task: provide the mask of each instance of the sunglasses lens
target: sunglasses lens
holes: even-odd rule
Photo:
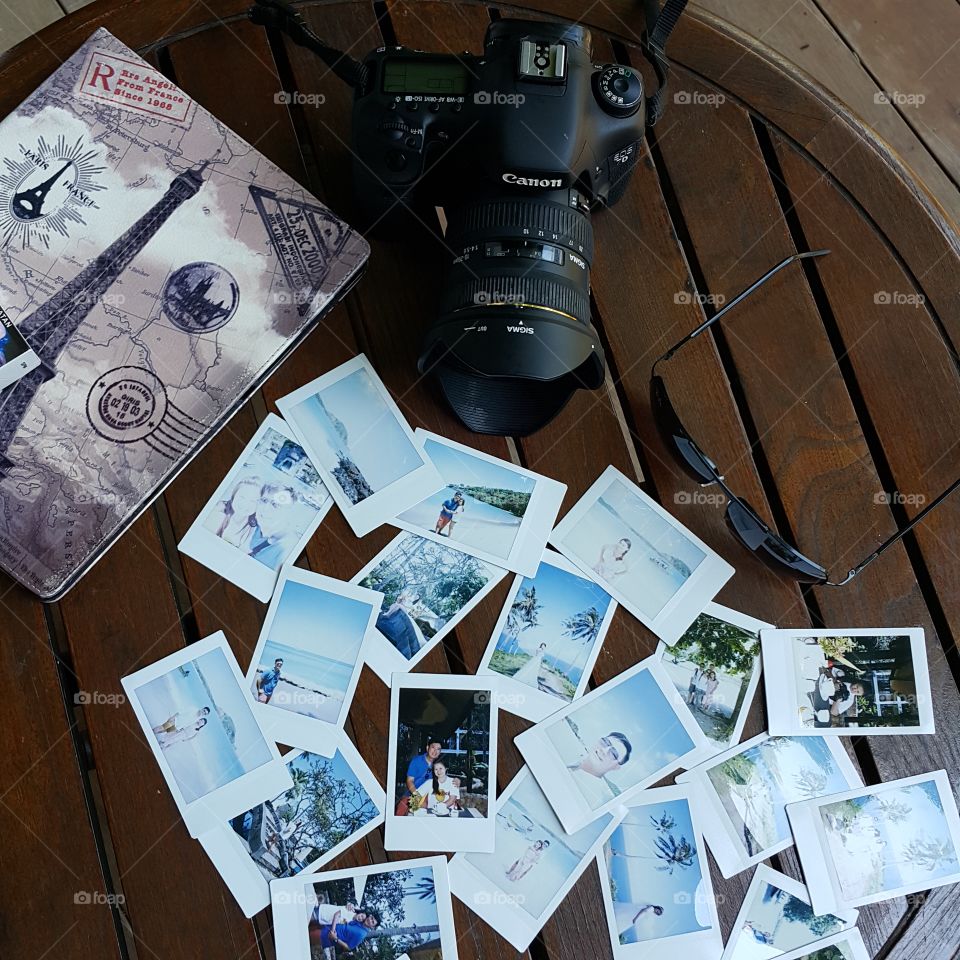
[[[655,422],[664,444],[675,454],[679,463],[690,476],[700,484],[710,484],[716,482],[718,475],[715,465],[700,450],[684,429],[672,405],[661,377],[655,375],[651,380],[651,404]]]
[[[829,578],[825,568],[807,558],[770,529],[749,504],[738,498],[729,501],[726,513],[728,524],[744,545],[753,552],[770,567],[781,572],[788,569],[794,578],[802,582],[823,583]]]

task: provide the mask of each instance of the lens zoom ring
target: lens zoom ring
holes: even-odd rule
[[[532,239],[541,239],[537,233],[542,230],[548,240],[554,233],[563,239],[562,246],[568,246],[570,241],[590,264],[593,257],[593,233],[588,216],[577,210],[557,204],[546,204],[526,199],[512,200],[496,200],[478,204],[467,205],[455,222],[451,222],[448,242],[454,243],[458,240],[475,240],[477,233],[495,232],[499,237],[505,227],[512,233]],[[529,234],[521,233],[525,228]]]
[[[522,276],[493,276],[467,280],[446,290],[442,307],[444,313],[460,308],[500,303],[537,305],[561,311],[574,317],[581,322],[588,322],[590,317],[589,298],[580,291],[564,283],[559,283],[548,277],[527,274]]]

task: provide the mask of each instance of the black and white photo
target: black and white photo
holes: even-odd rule
[[[617,469],[610,465],[560,522],[549,537],[551,544],[608,591],[616,600],[667,644],[672,644],[685,632],[734,572],[732,567]]]

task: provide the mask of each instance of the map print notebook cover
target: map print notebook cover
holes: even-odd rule
[[[341,297],[359,275],[370,250],[363,239],[302,188],[105,30],[100,29],[0,126],[0,325],[0,356],[16,364],[19,378],[0,391],[0,566],[42,599],[55,599],[74,583],[241,405],[332,302]],[[15,324],[29,349],[24,355],[4,346],[16,338]]]

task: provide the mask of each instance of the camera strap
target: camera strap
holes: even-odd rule
[[[661,9],[658,0],[644,0],[644,8],[646,24],[646,40],[644,48],[652,64],[658,80],[658,89],[647,98],[647,125],[653,127],[662,116],[665,109],[669,64],[665,52],[666,43],[687,4],[687,0],[665,0]]]
[[[277,30],[287,35],[291,40],[315,53],[331,70],[336,76],[356,90],[364,90],[368,83],[368,71],[364,64],[344,52],[325,44],[310,28],[296,9],[284,0],[256,0],[255,6],[251,7],[247,14],[251,22]]]

